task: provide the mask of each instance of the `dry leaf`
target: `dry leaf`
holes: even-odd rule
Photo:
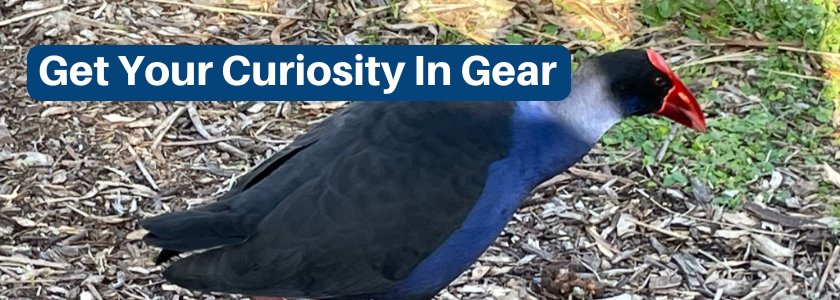
[[[824,180],[831,183],[837,187],[840,187],[840,174],[831,167],[828,164],[824,163],[824,171],[823,176]]]
[[[147,119],[143,119],[135,121],[134,121],[126,125],[127,127],[132,128],[137,128],[150,127],[154,125],[156,125],[155,124],[154,120],[150,118],[145,118]]]
[[[142,239],[143,237],[148,231],[144,229],[138,229],[126,235],[125,239],[129,241],[133,241]]]
[[[549,20],[549,22],[567,29],[580,29],[587,28],[594,31],[602,33],[606,39],[614,40],[618,41],[625,37],[633,34],[633,18],[623,18],[622,16],[627,4],[625,1],[601,1],[579,0],[563,0],[553,2],[559,11],[560,19]]]
[[[150,273],[150,271],[144,268],[134,266],[136,267],[129,267],[128,270],[129,271],[133,273],[135,273],[145,275],[149,275]]]
[[[621,214],[618,220],[616,227],[619,238],[627,238],[632,234],[636,232],[636,225],[632,221],[633,217],[628,214]]]
[[[730,224],[747,226],[748,227],[753,227],[758,225],[758,223],[747,215],[747,214],[742,212],[736,213],[731,213],[725,212],[727,213],[723,213],[722,217],[725,222]]]
[[[246,110],[249,113],[254,114],[259,113],[262,109],[266,107],[266,104],[263,102],[258,102],[256,103]]]
[[[51,166],[54,162],[54,160],[51,156],[37,152],[22,152],[13,154],[17,158],[11,163],[18,168],[43,167],[47,167]]]
[[[132,122],[136,120],[136,118],[123,116],[116,114],[110,114],[106,115],[103,115],[102,118],[111,123],[125,123]]]
[[[349,102],[347,101],[306,101],[306,103],[300,107],[303,109],[307,110],[318,109],[323,109],[325,108],[331,110],[337,109],[343,106]]]
[[[649,288],[655,290],[666,289],[670,289],[674,288],[678,286],[682,283],[682,277],[675,274],[671,276],[652,276],[649,281]]]
[[[780,172],[776,171],[772,171],[771,179],[769,183],[771,192],[776,190],[781,184],[783,180],[783,177]]]
[[[181,288],[175,285],[171,284],[163,284],[162,283],[161,288],[163,291],[169,291],[171,292],[176,291],[180,291],[181,289]]]
[[[0,125],[0,144],[13,144],[15,141],[10,132],[7,125],[1,124]]]
[[[713,236],[716,237],[728,239],[736,239],[744,236],[748,236],[750,234],[748,231],[740,230],[728,230],[723,229],[715,231],[715,232]]]
[[[406,20],[418,23],[434,24],[440,22],[447,26],[453,27],[466,36],[482,44],[488,44],[492,39],[504,36],[507,32],[499,29],[509,25],[515,3],[505,0],[410,0],[403,9],[406,14]]]
[[[79,295],[79,300],[94,300],[94,299],[93,295],[89,292],[87,291],[85,291],[80,294]]]
[[[472,270],[471,275],[471,280],[477,280],[482,278],[493,268],[489,266],[481,266],[483,267],[478,267]]]
[[[23,227],[33,227],[37,225],[34,221],[27,219],[19,217],[12,217],[13,220],[19,225]]]
[[[71,112],[71,108],[64,106],[53,106],[55,107],[50,107],[46,109],[41,113],[41,117],[46,117],[65,114]]]

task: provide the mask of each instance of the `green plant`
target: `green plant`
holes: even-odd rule
[[[831,22],[836,14],[836,6],[829,1],[821,0],[806,1],[802,0],[723,0],[714,2],[702,0],[642,0],[642,20],[652,26],[660,26],[666,21],[680,15],[694,38],[703,38],[702,32],[708,32],[716,36],[729,37],[731,32],[736,29],[759,34],[775,41],[802,42],[809,48],[816,49],[822,42],[830,44],[833,40],[824,42],[823,37],[826,26],[837,22]]]

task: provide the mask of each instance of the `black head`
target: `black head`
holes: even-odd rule
[[[652,50],[634,49],[625,49],[603,55],[593,59],[594,65],[600,75],[606,78],[610,91],[625,116],[636,116],[652,114],[662,115],[691,128],[701,131],[705,131],[705,121],[701,110],[694,97],[687,89],[680,79],[675,75],[661,56]]]
[[[596,65],[607,79],[610,89],[616,100],[620,101],[620,107],[626,116],[644,115],[656,112],[662,107],[665,98],[674,86],[666,73],[658,69],[651,63],[645,50],[631,49],[633,50],[621,50],[603,55],[595,59]]]

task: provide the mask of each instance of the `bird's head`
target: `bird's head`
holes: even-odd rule
[[[706,128],[705,120],[701,108],[693,95],[671,69],[661,55],[652,50],[629,49],[621,50],[600,56],[594,59],[596,67],[606,76],[607,83],[611,92],[619,103],[620,109],[625,116],[636,116],[652,114],[663,116],[697,131],[705,132]]]

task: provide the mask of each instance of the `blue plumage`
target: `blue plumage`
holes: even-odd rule
[[[459,230],[453,234],[430,256],[414,269],[410,276],[401,282],[390,295],[424,294],[438,291],[456,278],[476,260],[494,241],[510,219],[520,203],[528,194],[532,187],[566,169],[572,165],[588,152],[591,146],[580,140],[574,132],[568,129],[566,124],[560,124],[549,116],[542,102],[519,102],[513,117],[512,131],[513,141],[512,148],[507,157],[492,164],[483,193]]]

